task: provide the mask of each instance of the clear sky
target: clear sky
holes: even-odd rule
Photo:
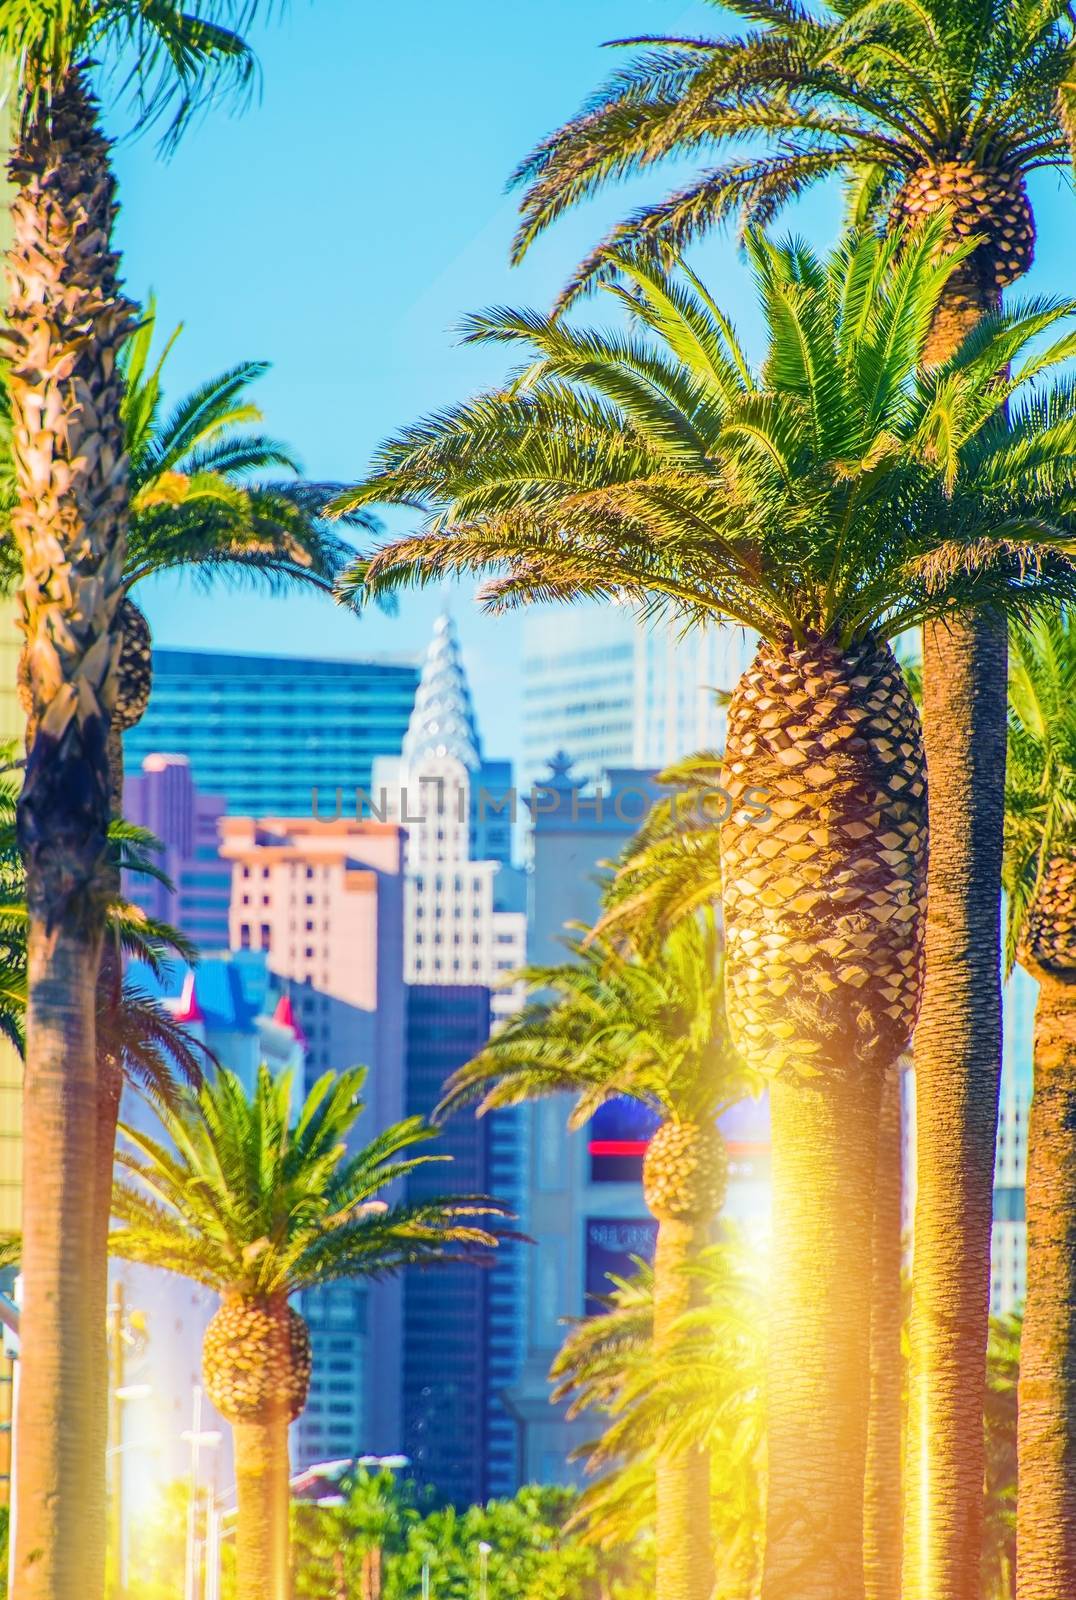
[[[160,161],[151,138],[122,143],[116,153],[123,206],[118,232],[131,293],[157,292],[161,322],[186,326],[168,367],[174,395],[238,360],[256,358],[273,363],[258,391],[269,431],[295,447],[309,476],[340,480],[358,477],[381,437],[429,410],[461,398],[504,370],[497,352],[458,349],[452,332],[463,312],[493,303],[549,304],[567,270],[634,199],[669,187],[671,175],[611,193],[556,227],[517,270],[506,263],[516,204],[503,190],[508,173],[539,137],[571,113],[616,61],[601,41],[639,32],[711,31],[723,20],[711,4],[644,0],[294,0],[287,18],[254,31],[264,79],[261,99],[238,118],[217,110],[195,126],[171,161]],[[316,597],[277,599],[222,589],[207,597],[186,585],[162,584],[141,591],[159,644],[333,655],[414,652],[424,647],[439,600],[433,593],[405,598],[398,617],[356,619]],[[519,756],[519,621],[483,619],[464,590],[453,597],[488,753]],[[1076,292],[1076,204],[1052,174],[1035,187],[1041,243],[1029,291]],[[731,241],[718,238],[697,252],[703,276],[749,332],[754,314],[743,266]],[[819,194],[800,208],[793,225],[821,242],[832,233],[838,213],[835,196]]]

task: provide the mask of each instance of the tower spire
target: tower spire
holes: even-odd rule
[[[426,655],[402,751],[403,761],[412,766],[430,755],[452,755],[472,771],[482,763],[481,742],[454,621],[446,610],[438,616]]]

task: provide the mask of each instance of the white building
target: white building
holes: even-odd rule
[[[503,1017],[519,1006],[519,992],[497,990],[507,974],[524,964],[526,953],[525,887],[522,872],[511,864],[511,822],[515,804],[510,763],[485,761],[454,624],[446,614],[435,623],[400,758],[378,758],[374,767],[372,803],[386,819],[397,821],[406,829],[404,905],[404,977],[409,984],[477,984],[491,987],[494,1018]]]

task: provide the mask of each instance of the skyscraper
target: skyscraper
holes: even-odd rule
[[[381,758],[374,765],[372,805],[405,828],[405,975],[408,983],[495,986],[526,957],[525,875],[511,862],[514,804],[511,762],[485,759],[454,623],[446,614],[436,619],[399,758]],[[494,1017],[504,1016],[518,1005],[517,995],[494,993]]]
[[[398,751],[408,722],[417,681],[417,669],[404,662],[330,660],[238,654],[164,648],[154,650],[154,691],[145,718],[125,735],[126,759],[135,770],[152,751],[186,754],[199,789],[224,795],[231,814],[309,816],[316,789],[320,814],[336,814],[338,793],[343,816],[355,816],[356,789],[369,789],[373,757]]]
[[[400,757],[375,763],[373,802],[405,827],[405,973],[409,984],[408,1105],[424,1115],[433,1109],[447,1075],[481,1048],[491,1027],[519,1006],[519,990],[495,987],[526,959],[525,877],[511,861],[514,798],[511,763],[485,758],[454,623],[444,614],[434,624]],[[425,1313],[435,1285],[405,1284],[405,1404],[410,1406],[408,1454],[419,1450],[425,1478],[455,1501],[513,1491],[517,1486],[518,1455],[515,1424],[503,1397],[518,1375],[522,1346],[522,1257],[519,1245],[505,1245],[483,1274],[484,1284],[454,1277],[461,1298],[481,1297],[481,1314],[439,1377],[441,1344],[455,1337]],[[459,1113],[445,1128],[446,1149],[456,1152],[460,1170],[445,1169],[455,1187],[461,1170],[482,1174],[480,1186],[518,1212],[525,1198],[523,1117],[509,1111],[478,1122],[470,1111]],[[453,1412],[467,1394],[478,1397],[465,1425],[475,1450],[468,1467]]]
[[[750,661],[755,645],[754,637],[738,627],[713,625],[681,636],[675,624],[642,622],[631,607],[603,603],[529,612],[524,619],[523,706],[524,788],[540,783],[545,764],[556,749],[570,757],[579,775],[593,779],[601,772],[617,767],[660,768],[696,750],[722,747],[726,717],[718,692],[731,690]]]
[[[140,772],[128,774],[124,788],[124,814],[127,821],[151,831],[164,847],[158,863],[169,883],[139,874],[125,873],[124,894],[154,919],[170,923],[205,952],[228,949],[232,869],[220,855],[218,824],[227,807],[223,796],[205,794],[196,787],[187,756],[152,753],[144,758]]]
[[[493,1273],[486,1267],[462,1264],[408,1275],[404,1278],[403,1407],[402,1448],[418,1481],[458,1507],[482,1501],[490,1491],[488,1473],[496,1373],[490,1370],[489,1324],[493,1309]],[[408,991],[406,1113],[428,1117],[439,1100],[446,1077],[483,1048],[490,1031],[489,989],[472,985],[410,985]],[[407,1182],[408,1200],[419,1201],[444,1193],[489,1193],[493,1121],[466,1114],[449,1119],[438,1138],[437,1154],[452,1156],[452,1165],[430,1164],[412,1173]],[[509,1468],[514,1467],[513,1439],[509,1437]]]

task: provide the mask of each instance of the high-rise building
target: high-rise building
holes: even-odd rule
[[[486,985],[494,990],[493,1017],[500,1018],[518,1007],[518,993],[497,991],[497,985],[526,959],[525,876],[511,861],[515,797],[511,762],[485,759],[454,625],[450,617],[440,616],[435,625],[399,758],[379,758],[374,768],[374,805],[405,828],[405,977],[410,984]]]
[[[370,1068],[367,1086],[368,1115],[358,1129],[363,1139],[399,1120],[404,1114],[405,1048],[405,993],[403,981],[403,834],[394,824],[369,821],[228,817],[221,822],[222,855],[232,863],[231,942],[234,948],[264,951],[272,974],[286,982],[297,1021],[305,1036],[307,1081],[327,1070],[362,1064]],[[302,1309],[310,1327],[314,1366],[310,1400],[295,1429],[297,1465],[367,1451],[398,1451],[401,1429],[402,1288],[398,1279],[374,1285],[347,1280],[302,1296]]]
[[[329,660],[163,648],[153,651],[154,690],[145,718],[125,735],[125,750],[132,770],[154,751],[174,751],[187,755],[195,782],[203,791],[224,794],[231,814],[310,816],[316,789],[319,814],[356,815],[356,790],[369,790],[373,757],[398,751],[407,726],[417,681],[417,669],[406,662]]]
[[[527,789],[538,783],[551,752],[562,750],[584,778],[615,768],[660,768],[697,750],[723,746],[726,714],[718,692],[732,690],[754,653],[754,637],[740,628],[713,625],[681,636],[673,623],[643,623],[631,607],[605,603],[530,612],[524,619],[523,700],[523,786]]]
[[[127,775],[124,787],[124,814],[127,821],[151,831],[164,846],[158,864],[169,882],[135,873],[125,873],[124,894],[153,918],[170,923],[204,952],[228,949],[232,868],[219,854],[219,822],[227,807],[223,796],[202,793],[195,784],[187,756],[154,753],[143,758],[141,772]]]
[[[520,1005],[520,988],[497,988],[526,958],[525,876],[511,861],[515,798],[511,763],[485,758],[454,624],[447,615],[436,620],[400,757],[375,763],[375,803],[406,826],[405,973],[409,983],[408,1096],[410,1108],[426,1113],[434,1108],[447,1074],[477,1052],[494,1026]],[[453,1356],[451,1376],[436,1377],[438,1342],[454,1338],[415,1313],[405,1327],[405,1365],[409,1363],[410,1432],[423,1433],[424,1475],[441,1493],[459,1502],[489,1494],[510,1494],[518,1485],[516,1425],[503,1397],[518,1377],[522,1346],[522,1257],[519,1245],[508,1244],[497,1252],[480,1285],[461,1279],[461,1296],[483,1296],[483,1314]],[[523,1116],[505,1111],[481,1122],[463,1112],[445,1127],[446,1151],[458,1147],[461,1169],[484,1173],[480,1186],[518,1212],[525,1199]],[[468,1393],[482,1398],[466,1423],[475,1443],[469,1468],[459,1436],[452,1438],[453,1405]],[[424,1304],[437,1285],[404,1285],[412,1304]]]
[[[488,1268],[463,1264],[407,1275],[404,1280],[403,1419],[402,1447],[419,1482],[435,1490],[440,1498],[462,1507],[486,1498],[492,1396],[487,1333],[491,1311],[492,1275]],[[446,1077],[480,1050],[490,1035],[490,991],[483,986],[413,985],[408,987],[407,1113],[428,1117],[440,1099]],[[437,1154],[452,1156],[452,1165],[431,1164],[417,1169],[407,1180],[408,1200],[419,1201],[448,1193],[488,1193],[492,1120],[465,1114],[449,1119],[438,1138]]]

